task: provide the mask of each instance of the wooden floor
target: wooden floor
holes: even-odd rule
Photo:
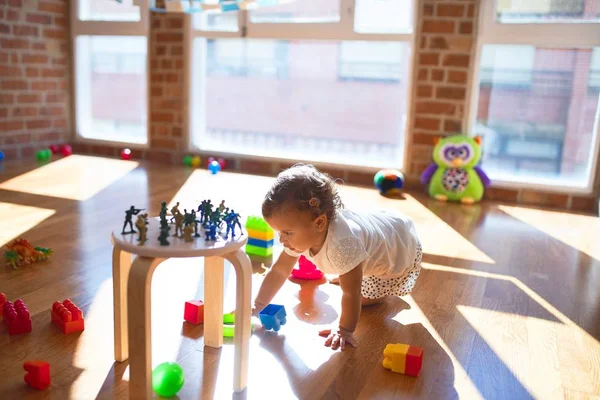
[[[594,217],[489,203],[472,206],[439,204],[420,194],[406,194],[403,200],[384,199],[373,189],[343,187],[342,195],[347,207],[390,207],[406,212],[416,221],[424,247],[424,269],[411,296],[389,299],[385,304],[364,309],[357,331],[359,347],[342,353],[325,347],[316,330],[340,316],[340,287],[329,284],[287,282],[273,303],[285,304],[289,317],[280,333],[255,331],[251,339],[249,387],[241,399],[369,399],[420,398],[585,399],[600,395],[600,221]],[[0,399],[99,399],[128,398],[128,364],[113,362],[111,256],[110,231],[122,227],[125,209],[133,204],[157,216],[161,201],[181,202],[181,209],[194,207],[206,197],[218,202],[223,199],[243,216],[259,213],[261,199],[272,178],[222,172],[214,176],[205,171],[92,157],[73,156],[39,167],[32,163],[0,163],[0,246],[17,237],[28,238],[33,244],[55,249],[51,261],[14,270],[0,267],[0,289],[11,301],[22,297],[33,316],[32,334],[10,337],[3,323],[0,327]],[[177,361],[183,367],[187,381],[179,394],[180,399],[231,399],[233,348],[229,341],[219,351],[203,347],[203,328],[182,322],[184,300],[202,297],[204,281],[201,259],[168,260],[157,269],[153,283],[153,362]],[[424,347],[424,366],[420,377],[412,378],[390,372],[381,367],[383,347],[396,341]],[[54,300],[71,299],[84,310],[86,329],[82,334],[62,335],[50,322],[49,310]],[[23,381],[22,363],[29,359],[43,359],[51,363],[52,386],[43,393],[27,387]],[[226,309],[234,309],[234,272],[226,263]],[[253,293],[257,291],[265,263],[255,262]]]

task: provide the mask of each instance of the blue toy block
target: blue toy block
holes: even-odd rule
[[[235,11],[239,10],[239,6],[236,1],[237,0],[220,0],[219,4],[223,12]]]
[[[270,330],[279,331],[281,325],[285,325],[287,315],[285,309],[283,305],[270,304],[259,313],[259,317],[263,326],[266,330]]]
[[[267,248],[268,247],[272,247],[274,243],[273,239],[268,241],[252,238],[248,238],[247,244],[259,247]]]

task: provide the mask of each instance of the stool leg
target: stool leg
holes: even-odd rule
[[[204,261],[205,265],[204,280],[204,340],[205,346],[216,348],[221,348],[223,341],[223,299],[224,267],[224,260],[220,257],[206,257]]]
[[[127,338],[127,290],[128,278],[131,266],[131,254],[121,250],[118,246],[114,246],[113,251],[113,297],[114,319],[114,357],[116,361],[121,362],[125,361],[129,355],[129,350]]]
[[[128,286],[128,334],[130,349],[129,365],[130,369],[129,394],[129,399],[153,399],[151,372],[152,365],[151,316],[151,289],[152,277],[155,269],[165,259],[156,259],[138,256],[133,263],[129,277]]]
[[[252,268],[250,260],[246,253],[239,248],[238,250],[225,256],[227,260],[233,264],[236,272],[236,308],[234,338],[235,349],[234,364],[234,392],[242,392],[247,386],[249,348],[251,332],[251,296]]]

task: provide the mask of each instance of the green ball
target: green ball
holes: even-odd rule
[[[192,162],[192,156],[188,155],[186,155],[185,157],[184,155],[183,161],[184,165],[189,166],[191,166]]]
[[[48,160],[51,159],[52,155],[52,153],[51,149],[48,148],[44,150],[45,152],[46,158],[44,159]]]
[[[36,157],[38,161],[45,161],[49,159],[50,159],[51,155],[52,154],[50,149],[41,149],[43,150],[38,150],[36,153]]]
[[[159,365],[153,370],[152,377],[152,387],[156,394],[163,397],[170,397],[176,395],[182,387],[185,380],[183,370],[177,363],[171,362],[166,362]]]

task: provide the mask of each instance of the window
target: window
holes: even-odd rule
[[[81,0],[72,2],[72,28],[74,44],[76,127],[78,137],[84,139],[140,144],[147,144],[147,47],[148,11],[133,4],[132,0],[125,0],[120,4],[114,1],[100,0]]]
[[[555,0],[517,1],[500,0],[495,2],[486,2],[481,11],[478,49],[479,59],[473,98],[473,133],[484,137],[483,166],[493,180],[502,185],[535,185],[573,192],[591,192],[598,152],[599,78],[600,55],[600,0],[571,1],[567,2]]]
[[[356,1],[356,12],[352,12],[354,1],[342,0],[305,0],[247,11],[219,14],[228,18],[219,19],[197,13],[193,18],[190,123],[192,146],[203,150],[286,159],[333,163],[345,165],[402,167],[409,77],[413,42],[412,29],[412,2],[408,0],[390,0],[370,2]],[[389,21],[384,23],[383,15],[388,15]],[[376,25],[377,18],[381,18],[382,25]]]

